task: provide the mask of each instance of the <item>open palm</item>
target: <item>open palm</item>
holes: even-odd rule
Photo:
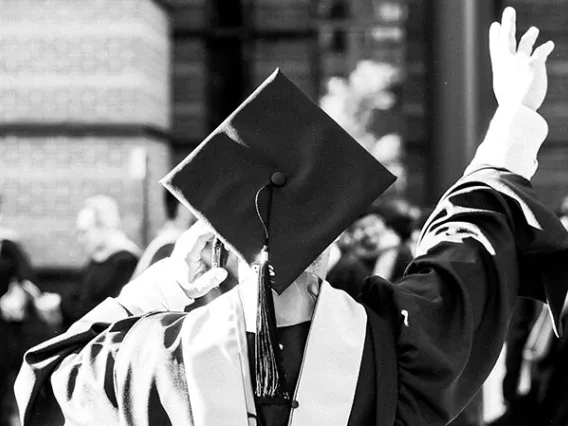
[[[516,14],[514,8],[505,8],[501,23],[495,22],[491,25],[489,35],[490,51],[493,74],[493,89],[499,105],[514,104],[521,104],[536,111],[543,103],[547,90],[548,85],[546,67],[546,60],[554,48],[554,43],[549,41],[532,51],[540,30],[532,26],[521,38],[518,44],[516,38]]]

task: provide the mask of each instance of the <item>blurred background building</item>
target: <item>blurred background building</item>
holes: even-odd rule
[[[141,245],[146,244],[164,220],[161,188],[157,182],[231,112],[262,81],[278,66],[317,103],[327,94],[331,77],[348,78],[364,59],[396,71],[385,107],[373,107],[371,116],[364,119],[364,130],[378,139],[391,133],[400,136],[397,157],[406,173],[406,186],[399,188],[414,204],[431,204],[461,172],[480,141],[495,106],[492,94],[486,39],[487,27],[507,4],[517,7],[521,32],[533,24],[541,28],[541,41],[552,37],[557,47],[550,60],[550,93],[541,111],[550,123],[550,136],[540,155],[541,168],[534,181],[542,200],[553,205],[566,193],[568,179],[568,3],[560,0],[97,0],[0,0],[0,191],[3,201],[3,224],[18,231],[36,267],[47,277],[60,277],[77,269],[84,259],[74,234],[74,220],[83,200],[94,194],[104,193],[119,199],[125,231]]]

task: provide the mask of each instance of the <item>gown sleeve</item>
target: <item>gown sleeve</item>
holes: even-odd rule
[[[148,374],[131,375],[123,380],[124,386],[118,386],[115,375],[115,366],[120,351],[122,358],[134,357],[138,354],[148,355],[149,348],[164,346],[147,344],[142,348],[124,342],[125,338],[142,319],[156,311],[162,311],[168,307],[177,307],[179,312],[169,313],[168,320],[174,321],[178,316],[183,314],[184,306],[191,303],[180,287],[176,279],[177,264],[171,259],[165,259],[154,265],[139,277],[128,284],[117,298],[108,298],[69,328],[64,334],[32,348],[26,353],[14,389],[23,426],[53,424],[85,424],[85,419],[97,419],[98,424],[110,425],[117,424],[122,415],[119,411],[117,400],[135,395],[139,398],[144,397],[131,384],[147,379],[146,389],[152,389],[150,378],[152,369],[148,367]],[[148,335],[146,339],[137,339],[147,343],[152,338]],[[171,381],[166,385],[172,388]],[[154,424],[165,424],[159,421]]]
[[[558,319],[568,283],[568,235],[555,215],[536,200],[529,181],[510,172],[489,167],[479,167],[471,171],[444,195],[424,228],[418,250],[421,254],[409,265],[403,278],[396,286],[376,277],[369,278],[368,287],[379,286],[386,287],[379,293],[393,299],[388,303],[380,302],[380,307],[389,306],[396,329],[396,348],[398,364],[398,399],[395,425],[444,425],[457,416],[479,390],[499,356],[517,295],[528,296],[547,302],[554,319]]]
[[[95,266],[93,264],[89,266],[83,275],[81,285],[75,291],[70,294],[68,298],[64,298],[61,308],[65,324],[70,325],[82,317],[94,307],[101,303],[108,297],[113,297],[118,295],[123,287],[128,283],[136,265],[138,260],[137,256],[128,251],[121,251],[112,255],[105,261]]]
[[[112,388],[107,380],[113,364],[115,353],[129,323],[130,313],[114,300],[109,298],[59,336],[32,348],[24,356],[23,363],[17,378],[14,390],[22,424],[26,425],[65,424],[65,419],[70,420],[64,406],[59,405],[56,395],[62,391],[66,398],[83,394],[90,395],[93,401],[97,401],[96,405],[86,406],[82,412],[83,419],[103,417],[112,405]],[[56,379],[56,372],[61,365],[70,363],[81,364],[80,353],[85,354],[90,362],[85,362],[89,367],[81,371],[77,370],[67,377],[66,384]],[[98,414],[94,415],[92,408],[97,407]],[[75,417],[75,424],[82,424]],[[108,421],[100,424],[114,424]],[[98,382],[101,386],[91,386]]]

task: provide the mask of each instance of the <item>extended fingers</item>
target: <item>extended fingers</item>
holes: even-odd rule
[[[535,27],[531,27],[522,37],[519,43],[518,48],[518,52],[531,56],[534,45],[539,34],[539,30]]]
[[[501,23],[495,22],[491,25],[489,32],[489,46],[492,63],[498,60],[499,56],[506,52],[513,54],[518,53],[526,54],[536,61],[545,61],[554,48],[554,43],[550,41],[540,46],[533,51],[534,46],[539,34],[538,28],[532,27],[522,36],[517,47],[516,38],[516,14],[515,9],[511,7],[507,7],[503,13]]]
[[[217,287],[227,278],[228,274],[227,270],[220,268],[213,268],[205,273],[200,277],[193,282],[188,285],[190,286],[184,289],[187,295],[192,298],[195,299],[203,296],[213,289]]]
[[[184,259],[194,259],[199,256],[208,241],[212,240],[214,236],[213,232],[209,226],[203,222],[199,221],[181,235],[176,242],[172,255],[174,257],[178,257]]]
[[[504,48],[505,48],[511,53],[515,53],[517,45],[516,44],[516,14],[515,9],[511,7],[507,7],[504,11],[502,17],[500,36],[500,42]]]
[[[489,48],[492,65],[496,61],[499,55],[500,37],[501,25],[497,22],[493,22],[489,30]]]
[[[552,52],[555,46],[553,42],[552,41],[548,41],[542,45],[535,49],[535,50],[532,56],[532,59],[536,61],[545,61]]]
[[[503,13],[501,23],[495,22],[490,26],[489,33],[489,46],[491,59],[493,64],[505,53],[516,53],[516,49],[517,47],[515,35],[516,31],[516,11],[511,7],[507,7]]]
[[[214,237],[213,233],[209,231],[203,234],[196,236],[195,242],[190,249],[187,257],[189,261],[201,261],[201,253],[209,241],[212,241]]]

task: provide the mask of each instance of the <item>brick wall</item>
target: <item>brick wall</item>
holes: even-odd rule
[[[568,193],[568,29],[568,3],[554,0],[506,0],[503,7],[510,5],[516,8],[518,15],[518,38],[532,25],[539,27],[541,31],[539,38],[540,43],[552,38],[556,44],[555,51],[548,60],[549,82],[549,89],[547,98],[540,111],[547,120],[550,128],[549,137],[539,153],[539,170],[533,179],[533,183],[541,200],[552,207],[557,206],[561,198]],[[430,155],[426,141],[425,116],[426,99],[425,94],[426,85],[424,60],[425,54],[425,19],[424,6],[427,0],[409,0],[409,17],[407,27],[408,36],[407,49],[407,78],[404,85],[404,110],[406,122],[407,162],[415,172],[409,175],[411,195],[415,201],[420,202],[426,188],[426,158]]]
[[[168,18],[165,11],[149,0],[0,0],[0,162],[0,193],[3,199],[2,222],[19,233],[35,265],[42,267],[77,267],[85,259],[73,235],[75,216],[85,197],[100,193],[112,195],[120,202],[126,232],[139,243],[153,235],[163,219],[162,191],[157,182],[170,168],[170,148],[163,139],[144,130],[168,131],[170,124],[170,87]],[[139,170],[145,154],[148,158],[146,179],[139,178]]]
[[[546,118],[549,124],[549,136],[543,145],[539,154],[539,169],[533,180],[534,186],[543,202],[554,207],[558,206],[562,198],[568,194],[568,3],[554,0],[506,0],[504,4],[514,6],[517,11],[517,29],[519,38],[532,24],[541,29],[538,44],[550,39],[555,42],[555,49],[548,61],[549,88],[546,100],[539,112]]]
[[[124,123],[142,123],[166,129],[169,125],[169,45],[166,16],[151,0],[1,0],[0,71],[2,75],[0,94],[2,101],[0,120],[6,122],[39,120],[43,121],[76,121]]]
[[[265,29],[289,29],[304,30],[310,27],[311,23],[310,18],[310,8],[311,10],[310,0],[254,0],[251,4],[251,20],[256,28]]]
[[[313,55],[313,50],[309,43],[304,40],[257,40],[252,47],[253,69],[252,75],[253,87],[257,86],[261,83],[278,67],[301,89],[309,96],[313,99],[317,99],[317,88],[315,87],[313,75],[313,64],[310,57]]]
[[[163,143],[140,137],[133,138],[61,137],[7,137],[0,140],[0,167],[2,179],[0,190],[3,201],[2,210],[3,224],[17,230],[37,266],[60,267],[77,266],[85,259],[74,233],[76,215],[84,199],[94,194],[105,194],[114,197],[118,202],[121,209],[124,229],[137,243],[142,243],[144,232],[144,202],[149,210],[147,216],[150,232],[157,229],[164,217],[158,180],[166,174],[169,167],[169,154]],[[148,154],[149,161],[146,179],[140,179],[138,171],[144,165],[140,163],[142,150]]]
[[[205,108],[206,102],[206,54],[204,41],[197,38],[180,38],[173,41],[173,55],[174,59],[173,72],[173,137],[179,140],[191,138],[196,145],[199,141],[207,135],[206,121],[207,117]]]

